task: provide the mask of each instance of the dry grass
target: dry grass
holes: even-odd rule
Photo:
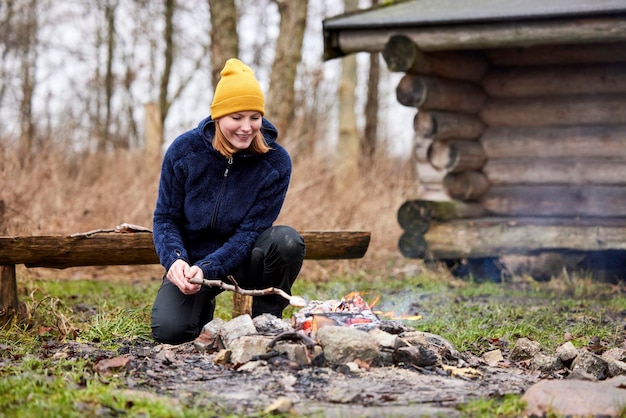
[[[20,167],[16,153],[7,148],[0,150],[0,178],[5,180],[0,185],[0,235],[31,235],[68,234],[102,228],[112,228],[123,222],[127,222],[151,227],[153,209],[157,194],[160,162],[148,161],[140,151],[121,151],[105,154],[74,154],[51,149],[40,152],[32,164],[26,169]],[[379,158],[360,173],[356,182],[343,192],[336,192],[333,162],[328,159],[308,158],[295,162],[291,186],[278,223],[291,225],[299,230],[324,230],[347,229],[372,231],[372,240],[365,258],[357,260],[306,262],[301,274],[322,279],[336,273],[349,274],[365,270],[374,272],[388,270],[406,262],[397,250],[397,242],[401,232],[396,220],[396,209],[410,196],[413,189],[408,162],[390,158]],[[137,269],[123,269],[118,267],[110,269],[116,274],[126,274]],[[94,275],[104,274],[102,269],[91,269]],[[158,266],[149,269],[151,274],[159,274]]]

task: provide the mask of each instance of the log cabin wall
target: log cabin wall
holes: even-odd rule
[[[618,43],[550,46],[428,53],[421,52],[409,38],[400,35],[390,38],[382,53],[390,70],[406,72],[397,87],[398,102],[418,109],[415,119],[417,170],[421,187],[418,199],[408,201],[398,210],[398,220],[404,231],[399,244],[400,251],[407,257],[445,259],[496,257],[507,254],[531,254],[554,250],[588,252],[626,249],[626,129],[626,44]]]

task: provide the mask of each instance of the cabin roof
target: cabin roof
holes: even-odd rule
[[[380,40],[377,35],[388,35],[410,31],[429,32],[431,36],[436,36],[439,30],[449,37],[454,33],[458,33],[458,42],[449,44],[466,49],[472,48],[477,41],[471,36],[462,39],[463,32],[489,28],[504,30],[508,27],[512,29],[537,26],[541,28],[553,26],[557,28],[558,35],[546,36],[541,40],[530,40],[523,29],[517,37],[518,44],[523,45],[556,42],[563,42],[562,25],[567,24],[588,27],[592,19],[603,19],[609,24],[596,29],[592,39],[584,38],[584,42],[600,41],[603,37],[612,40],[621,40],[626,37],[624,29],[620,29],[626,19],[626,2],[622,0],[567,0],[566,2],[557,0],[410,0],[399,3],[379,6],[329,18],[323,20],[326,59],[337,57],[361,50],[368,51],[380,50]],[[515,39],[506,39],[506,46],[515,46]],[[426,49],[447,49],[429,46],[427,42]],[[358,41],[353,40],[354,36],[362,38]]]

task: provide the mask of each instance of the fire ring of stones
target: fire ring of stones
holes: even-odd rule
[[[531,416],[553,411],[560,395],[564,398],[564,408],[570,408],[577,389],[583,391],[582,399],[594,398],[590,387],[579,388],[562,379],[573,377],[584,384],[602,382],[596,391],[614,405],[626,400],[626,384],[626,351],[609,350],[601,355],[585,348],[578,350],[570,343],[563,344],[554,355],[544,354],[537,343],[521,338],[510,351],[504,346],[486,352],[480,357],[458,351],[443,337],[409,328],[399,321],[379,319],[359,297],[336,301],[311,302],[288,322],[270,315],[262,315],[253,319],[246,314],[227,321],[216,319],[205,325],[200,336],[192,342],[175,346],[130,347],[116,358],[99,360],[93,368],[100,375],[123,368],[129,388],[152,387],[157,393],[193,404],[207,404],[224,414],[291,413],[308,415],[320,413],[327,417],[338,416],[458,416],[457,406],[473,399],[515,394],[525,394],[523,399],[529,402],[527,410]],[[541,387],[546,381],[571,384],[567,388]],[[600,398],[595,398],[589,405],[599,406]]]

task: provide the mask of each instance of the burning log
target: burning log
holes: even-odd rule
[[[471,82],[457,81],[427,76],[420,76],[412,74],[406,74],[400,81],[396,90],[397,99],[402,105],[416,107],[422,109],[430,109],[461,112],[473,114],[479,112],[482,108],[485,101],[486,97],[480,86]]]

